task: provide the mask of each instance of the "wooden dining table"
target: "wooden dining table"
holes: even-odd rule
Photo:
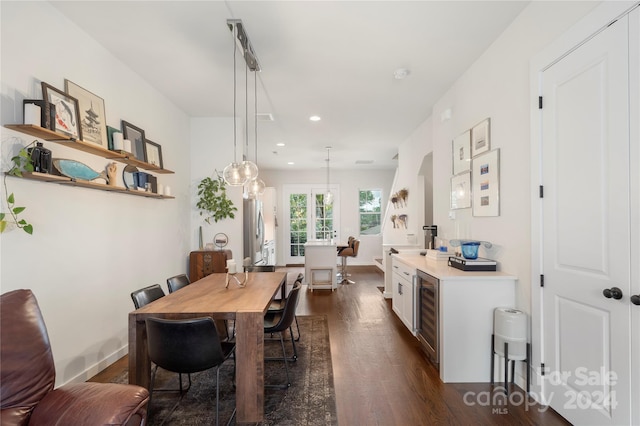
[[[207,276],[181,289],[129,313],[129,383],[149,388],[151,363],[148,355],[145,319],[149,317],[156,317],[172,319],[194,318],[206,316],[219,320],[235,320],[236,364],[236,422],[240,424],[261,422],[264,414],[264,316],[272,300],[279,290],[284,292],[286,285],[286,272],[256,272],[248,274],[245,287],[241,287],[233,280],[225,287],[227,274],[215,273]],[[244,272],[236,275],[241,281],[245,276]]]

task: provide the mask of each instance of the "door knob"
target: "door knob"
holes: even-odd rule
[[[621,289],[617,287],[612,287],[611,289],[607,289],[603,290],[603,295],[607,298],[612,298],[618,300],[622,298],[623,294]]]
[[[632,295],[630,298],[631,302],[635,305],[640,305],[640,295]]]

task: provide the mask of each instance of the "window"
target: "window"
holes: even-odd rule
[[[290,194],[290,256],[304,256],[304,245],[307,241],[307,194],[302,193],[300,194]]]
[[[360,235],[377,235],[381,233],[381,204],[382,190],[377,189],[373,190],[359,190],[359,206],[360,228]]]

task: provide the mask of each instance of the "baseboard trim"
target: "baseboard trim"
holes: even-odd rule
[[[99,373],[120,359],[124,356],[128,354],[128,345],[121,348],[99,361],[72,378],[63,383],[56,386],[57,387],[68,384],[81,383],[85,382]]]

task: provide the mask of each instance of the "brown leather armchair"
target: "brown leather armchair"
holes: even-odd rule
[[[16,290],[3,294],[0,299],[0,422],[3,426],[16,425],[128,425],[144,425],[146,417],[146,407],[149,396],[147,389],[137,386],[122,384],[86,383],[70,384],[54,389],[55,377],[55,369],[48,334],[36,299],[31,290]]]

